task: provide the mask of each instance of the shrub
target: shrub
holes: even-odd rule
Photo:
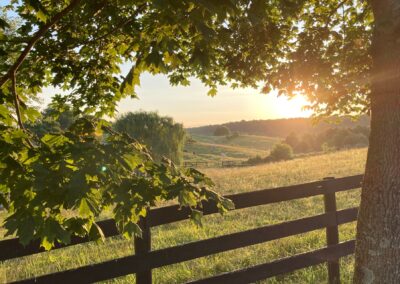
[[[239,137],[240,136],[238,132],[234,131],[236,132],[234,132],[230,135],[226,136],[227,141],[228,140],[232,140]]]
[[[230,135],[230,131],[228,127],[224,126],[219,126],[215,129],[214,134],[214,136],[228,136]]]
[[[273,161],[288,160],[293,158],[293,150],[291,146],[287,144],[283,143],[279,143],[281,144],[275,144],[269,156],[270,160]]]
[[[260,164],[265,162],[265,159],[258,155],[256,156],[248,159],[247,162],[248,165],[255,165]]]

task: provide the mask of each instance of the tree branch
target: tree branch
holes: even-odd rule
[[[26,132],[26,130],[23,123],[21,114],[20,109],[20,104],[19,102],[20,100],[16,90],[16,75],[14,71],[11,76],[12,86],[11,90],[13,95],[14,100],[14,104],[17,118],[17,121],[20,128],[25,132]],[[34,146],[30,140],[28,139],[26,139],[30,147],[34,148]]]
[[[334,9],[330,11],[329,15],[327,17],[327,21],[325,27],[327,28],[329,26],[331,18],[337,11],[340,8],[348,1],[346,0],[342,0],[342,1],[338,3],[338,4]]]
[[[10,68],[6,74],[0,79],[0,89],[13,75],[15,79],[15,74],[18,69],[25,59],[37,41],[55,24],[64,16],[72,10],[79,4],[81,0],[72,0],[68,6],[64,9],[58,13],[47,23],[38,30],[35,34],[29,41],[27,45],[20,55],[16,61]]]
[[[112,34],[114,34],[127,25],[136,19],[135,17],[142,12],[146,8],[146,4],[141,4],[130,18],[120,23],[113,29],[105,34],[91,40],[89,40],[83,43],[84,44],[91,44],[103,39],[107,37]]]
[[[13,96],[15,109],[17,118],[17,120],[19,127],[23,130],[25,130],[25,128],[23,124],[20,110],[19,97],[16,91],[16,76],[14,71],[11,76],[12,84],[12,88],[11,88]]]

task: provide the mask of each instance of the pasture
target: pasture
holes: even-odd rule
[[[203,169],[214,181],[218,192],[228,194],[302,183],[321,179],[328,176],[340,177],[363,173],[367,149],[355,149],[301,158],[293,160],[250,167],[222,169]],[[322,197],[315,197],[229,212],[225,216],[215,215],[204,217],[203,227],[197,228],[189,220],[158,227],[152,230],[153,249],[157,249],[245,230],[322,213],[323,209]],[[232,251],[177,264],[155,270],[153,275],[155,283],[179,283],[225,272],[322,247],[325,243],[325,231],[319,230],[313,232]],[[134,253],[133,242],[116,237],[100,244],[92,243],[21,258],[0,263],[0,282],[5,282],[102,261],[132,254]],[[325,264],[311,268],[302,270],[291,274],[270,279],[265,283],[323,283],[327,278]],[[338,210],[358,205],[359,190],[337,193]],[[343,283],[349,283],[351,279],[353,258],[349,257],[341,260],[341,274]],[[354,223],[340,226],[340,241],[354,238]],[[135,276],[129,276],[109,281],[109,283],[131,283]]]
[[[186,143],[185,147],[184,158],[184,162],[219,162],[225,160],[238,160],[236,161],[246,160],[257,155],[266,156],[274,144],[280,141],[280,139],[275,137],[270,137],[250,135],[242,135],[238,137],[230,138],[223,136],[215,136],[199,135],[193,134],[191,137],[196,141],[192,143]]]

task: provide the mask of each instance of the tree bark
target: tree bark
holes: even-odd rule
[[[374,27],[371,52],[373,61],[371,83],[371,133],[366,168],[361,197],[361,201],[357,225],[357,232],[354,283],[400,283],[400,23],[400,0],[376,0],[371,2],[375,23]]]

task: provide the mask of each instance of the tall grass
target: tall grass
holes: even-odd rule
[[[302,183],[321,179],[327,176],[343,177],[363,172],[367,149],[357,149],[326,154],[288,161],[245,168],[203,169],[215,182],[217,191],[227,194]],[[233,211],[223,216],[213,215],[204,217],[204,224],[202,228],[195,227],[190,221],[184,221],[158,227],[152,229],[152,249],[158,249],[249,229],[323,213],[323,202],[321,197],[314,197]],[[153,270],[154,283],[178,283],[239,269],[325,246],[325,230],[318,230],[312,232],[214,255]],[[84,244],[0,263],[0,282],[5,282],[75,267],[133,254],[133,241],[122,240],[119,236],[108,240],[103,244]],[[325,264],[266,280],[261,283],[326,283],[327,274]],[[359,197],[358,189],[337,194],[338,207],[342,209],[358,205]],[[348,257],[341,260],[341,275],[343,284],[351,282],[353,257]],[[354,223],[340,226],[340,241],[354,239]],[[131,275],[108,281],[106,283],[133,283],[135,276]]]

